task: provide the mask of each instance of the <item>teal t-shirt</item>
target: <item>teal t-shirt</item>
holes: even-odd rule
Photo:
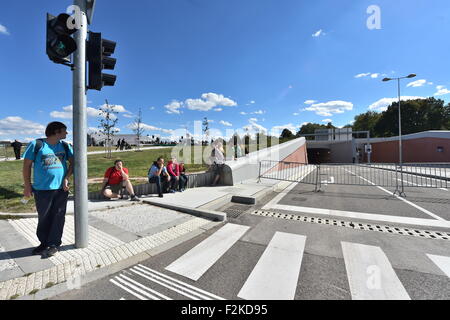
[[[67,160],[73,157],[73,150],[69,143],[68,147],[69,154],[66,154],[66,150],[62,142],[55,145],[48,144],[44,139],[41,150],[35,155],[34,151],[36,143],[36,140],[29,144],[24,154],[24,158],[34,161],[33,180],[33,188],[36,190],[57,190],[62,188],[63,179],[64,179],[67,173]]]

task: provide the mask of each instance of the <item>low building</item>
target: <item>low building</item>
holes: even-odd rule
[[[434,163],[441,162],[450,162],[450,131],[426,131],[417,133],[404,135],[402,137],[403,163],[416,163],[430,162]],[[398,137],[380,138],[373,138],[370,140],[372,148],[371,161],[378,163],[399,163],[399,138]],[[363,161],[367,162],[367,157],[364,157]],[[357,142],[361,139],[356,139]]]

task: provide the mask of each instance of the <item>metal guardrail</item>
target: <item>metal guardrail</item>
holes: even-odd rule
[[[260,162],[259,180],[263,178],[303,183],[315,185],[315,190],[318,191],[324,185],[379,186],[377,187],[395,188],[394,194],[398,193],[403,197],[405,188],[450,188],[450,163],[409,163],[401,165],[393,163],[373,164],[350,164],[328,163],[317,165],[311,165],[304,163],[296,162],[274,161],[265,160]]]

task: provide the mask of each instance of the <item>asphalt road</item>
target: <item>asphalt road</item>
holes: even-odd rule
[[[248,207],[246,212],[216,228],[132,267],[59,296],[54,299],[110,299],[114,300],[167,299],[294,299],[298,300],[319,299],[450,299],[450,240],[431,239],[315,223],[260,216],[252,214],[256,209],[314,217],[323,217],[327,211],[326,218],[348,220],[346,213],[351,212],[362,215],[351,218],[353,222],[376,223],[393,226],[408,226],[408,219],[425,223],[447,223],[450,193],[444,190],[418,189],[407,190],[408,203],[389,194],[390,188],[384,191],[374,186],[345,186],[328,184],[318,193],[313,192],[314,187],[300,183],[292,185],[280,194],[272,194],[257,207]],[[450,228],[421,225],[421,229],[450,232]]]

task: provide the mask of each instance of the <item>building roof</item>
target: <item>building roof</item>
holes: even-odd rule
[[[450,131],[448,130],[431,130],[429,131],[425,131],[406,135],[402,135],[402,140],[407,140],[425,138],[433,138],[450,139]],[[399,140],[398,136],[394,136],[396,137],[376,138],[371,138],[369,142],[373,143],[391,141],[397,141]],[[357,142],[365,142],[368,140],[366,139],[356,139]]]

